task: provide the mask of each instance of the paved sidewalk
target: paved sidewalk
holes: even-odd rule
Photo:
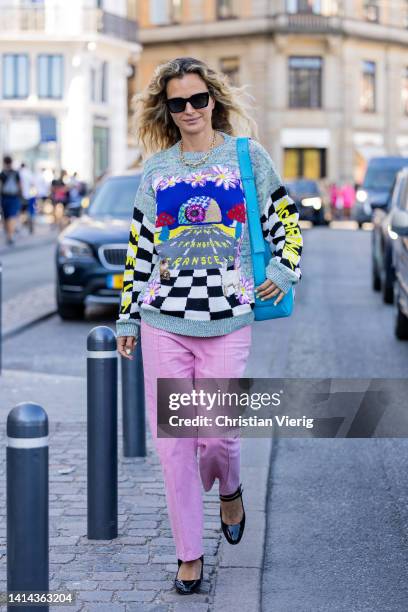
[[[0,236],[0,255],[11,253],[16,250],[18,250],[30,248],[55,241],[60,232],[59,228],[49,222],[49,218],[43,215],[42,215],[35,218],[34,234],[30,234],[27,227],[21,227],[21,224],[15,236],[15,244],[11,246],[7,245],[5,236],[4,227],[1,227]]]
[[[3,317],[2,330],[2,338],[5,339],[24,327],[29,325],[34,321],[47,318],[56,312],[55,282],[50,282],[37,287],[26,290],[23,301],[20,294],[17,295],[5,301],[2,305],[2,313]],[[25,306],[29,304],[29,309]]]
[[[86,535],[87,510],[86,453],[86,381],[83,377],[62,376],[7,370],[1,376],[0,433],[4,449],[6,418],[10,409],[22,400],[39,402],[48,413],[50,426],[49,486],[50,512],[50,590],[77,590],[77,604],[67,610],[113,612],[193,610],[199,612],[224,610],[259,611],[260,593],[265,526],[265,503],[271,441],[266,439],[244,439],[241,462],[247,525],[242,542],[237,546],[229,546],[220,530],[217,482],[210,493],[203,493],[205,502],[205,564],[204,579],[200,593],[184,597],[173,590],[172,583],[177,568],[176,555],[167,514],[161,468],[153,448],[149,431],[147,438],[147,458],[123,458],[122,453],[122,426],[120,417],[118,431],[119,467],[118,473],[119,495],[119,537],[111,541],[89,541]],[[5,496],[0,496],[0,590],[6,590],[6,515]],[[5,492],[5,451],[0,456],[0,485]],[[119,396],[119,417],[121,404]]]
[[[5,299],[3,293],[2,314],[2,326],[1,331],[3,338],[7,338],[11,334],[36,320],[47,317],[56,312],[55,281],[43,283],[36,287],[31,287],[25,291],[23,301],[21,293]],[[3,269],[3,288],[5,282],[4,271],[6,264],[5,259],[9,254],[11,260],[13,252],[30,251],[34,248],[48,244],[56,243],[60,230],[55,226],[50,224],[48,218],[44,216],[38,216],[35,221],[35,230],[33,234],[29,234],[27,228],[21,228],[16,238],[15,245],[11,246],[6,245],[4,230],[0,234],[0,265]],[[30,307],[26,308],[28,303]]]

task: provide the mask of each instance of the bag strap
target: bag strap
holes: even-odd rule
[[[249,151],[249,137],[237,138],[237,153],[240,167],[241,179],[244,188],[248,218],[253,267],[255,282],[256,286],[264,282],[266,277],[265,272],[265,244],[260,221],[257,195],[255,183]]]

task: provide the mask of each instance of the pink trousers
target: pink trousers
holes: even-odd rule
[[[203,553],[203,504],[201,483],[205,491],[209,491],[218,477],[220,494],[234,493],[240,483],[240,438],[157,438],[157,378],[238,378],[243,376],[251,345],[251,324],[225,335],[204,338],[175,334],[153,327],[142,321],[141,326],[141,344],[144,370],[145,392],[148,419],[153,441],[161,463],[164,480],[168,513],[178,558],[184,561],[198,559]]]

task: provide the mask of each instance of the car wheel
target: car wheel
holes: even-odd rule
[[[381,280],[378,271],[377,266],[374,260],[374,258],[372,258],[372,287],[374,291],[380,291],[381,289]]]
[[[408,340],[408,319],[405,315],[401,310],[399,304],[397,306],[397,312],[395,330],[395,334],[398,339],[403,340]]]
[[[387,304],[393,304],[394,300],[394,270],[392,264],[392,253],[389,248],[385,248],[383,277],[382,288],[383,301]]]
[[[60,298],[57,290],[57,310],[58,314],[62,320],[83,320],[85,312],[85,304],[72,304],[63,302]]]
[[[381,288],[382,290],[382,294],[384,303],[389,304],[393,304],[394,300],[394,291],[392,283],[390,285],[390,282],[387,276],[386,277],[383,284]]]
[[[84,305],[80,304],[58,304],[57,309],[58,314],[62,320],[81,320],[84,318],[84,314],[85,310]]]

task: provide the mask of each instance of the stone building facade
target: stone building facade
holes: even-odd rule
[[[135,77],[135,91],[145,87],[156,64],[181,55],[195,56],[226,72],[234,83],[248,84],[256,100],[254,115],[260,127],[260,138],[286,179],[302,176],[325,181],[361,181],[367,162],[372,156],[385,154],[408,155],[408,2],[401,0],[394,2],[367,0],[140,0],[136,5],[136,14],[140,27],[140,42],[144,49]]]

